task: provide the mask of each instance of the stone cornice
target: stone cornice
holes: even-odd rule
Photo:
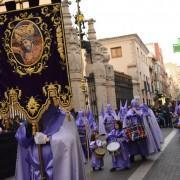
[[[135,40],[145,52],[146,53],[148,54],[149,52],[148,48],[146,46],[137,34],[131,34],[127,35],[113,37],[100,39],[97,40],[101,43],[106,42],[111,42],[124,41],[131,40]]]

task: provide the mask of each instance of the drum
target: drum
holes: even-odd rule
[[[99,138],[98,140],[97,138],[96,143],[98,147],[102,147],[102,142]]]
[[[102,147],[99,147],[94,150],[96,151],[94,151],[97,158],[103,158],[106,153],[106,149]]]
[[[138,141],[143,139],[146,138],[145,129],[144,131],[144,126],[141,124],[136,124],[136,125],[128,127],[124,129],[126,134],[126,135],[130,141]]]
[[[118,142],[112,142],[108,144],[107,149],[110,153],[114,153],[114,155],[115,155],[119,153],[120,145]]]

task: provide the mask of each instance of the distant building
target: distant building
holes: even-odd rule
[[[171,76],[177,85],[180,86],[180,66],[175,65],[177,64],[170,63],[166,63],[165,66],[165,68],[169,76]]]
[[[152,82],[154,94],[155,94],[155,98],[157,98],[164,97],[164,98],[169,96],[168,85],[168,77],[165,68],[163,60],[163,56],[161,48],[160,48],[158,43],[148,43],[146,45],[150,52],[152,60],[153,74],[154,72],[153,78],[153,82]]]
[[[180,66],[178,66],[175,64],[171,63],[167,63],[166,65],[165,63],[165,66],[167,73],[169,77],[169,81],[170,85],[169,84],[170,89],[169,89],[171,97],[174,100],[180,98]]]
[[[151,104],[152,98],[151,91],[152,91],[150,83],[151,83],[149,70],[148,61],[148,57],[149,51],[146,46],[142,41],[137,34],[129,34],[131,35],[127,35],[109,38],[101,39],[98,41],[104,46],[107,48],[110,55],[110,59],[109,63],[112,64],[115,70],[116,71],[124,73],[132,77],[133,89],[133,94],[134,98],[140,99],[140,103],[144,102],[148,104]]]

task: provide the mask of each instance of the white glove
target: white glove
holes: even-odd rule
[[[102,141],[100,140],[96,140],[96,143],[98,147],[101,147],[102,145]]]
[[[36,132],[35,136],[34,137],[35,143],[38,144],[46,144],[49,140],[49,138],[47,137],[48,136],[41,132]]]

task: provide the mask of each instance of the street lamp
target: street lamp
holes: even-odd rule
[[[77,12],[75,16],[75,23],[78,27],[78,31],[79,31],[78,33],[80,41],[81,58],[81,62],[82,72],[81,70],[82,75],[81,84],[80,86],[82,91],[84,95],[85,101],[85,108],[87,111],[88,107],[88,95],[87,86],[87,82],[83,75],[83,63],[82,52],[82,48],[87,48],[89,52],[92,50],[89,50],[89,44],[84,41],[83,42],[83,38],[85,34],[83,31],[84,28],[85,30],[85,27],[84,22],[85,24],[84,16],[80,9],[80,4],[78,4],[82,1],[80,0],[76,0],[77,6]]]

